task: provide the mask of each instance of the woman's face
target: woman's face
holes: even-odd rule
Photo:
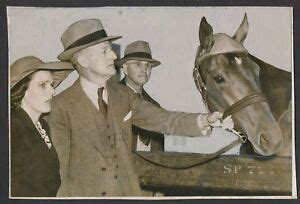
[[[37,71],[32,75],[32,79],[29,83],[28,88],[25,93],[24,97],[23,97],[21,106],[26,107],[27,111],[29,109],[30,112],[38,114],[47,113],[51,111],[51,101],[54,93],[53,82],[52,76],[50,71]]]

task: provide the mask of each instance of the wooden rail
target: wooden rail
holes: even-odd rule
[[[176,195],[180,196],[185,195],[291,195],[292,185],[292,162],[291,158],[274,157],[270,158],[250,156],[232,155],[224,155],[200,165],[188,169],[178,170],[157,166],[143,159],[139,156],[135,154],[134,159],[139,176],[141,186],[146,189],[150,190],[163,192],[167,195]],[[150,152],[139,152],[143,157],[164,164],[183,167],[204,160],[209,156],[203,154],[187,153]]]

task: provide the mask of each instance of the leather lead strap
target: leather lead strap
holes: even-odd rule
[[[210,161],[214,159],[231,149],[235,146],[241,143],[241,142],[240,138],[239,138],[228,145],[224,147],[216,152],[211,154],[206,154],[204,158],[201,158],[197,161],[191,164],[181,166],[177,164],[175,165],[164,163],[158,160],[156,160],[150,159],[136,151],[134,151],[135,154],[144,160],[154,165],[159,166],[165,168],[177,170],[189,169],[190,168],[201,165]]]

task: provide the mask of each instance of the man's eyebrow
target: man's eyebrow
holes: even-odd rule
[[[53,82],[53,80],[42,80],[37,82],[41,83],[48,82]]]
[[[53,83],[53,80],[40,80],[38,81],[33,82],[37,84],[49,83]]]

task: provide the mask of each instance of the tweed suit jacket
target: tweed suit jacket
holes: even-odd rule
[[[86,95],[81,86],[78,79],[72,86],[60,94],[54,97],[49,122],[53,143],[57,151],[60,163],[61,185],[57,196],[90,196],[94,197],[101,196],[140,196],[141,192],[137,175],[132,160],[130,148],[132,143],[132,124],[148,130],[159,132],[166,134],[178,135],[199,136],[201,132],[197,122],[198,114],[192,114],[167,111],[139,98],[127,87],[111,80],[107,82],[108,102],[108,116],[107,121]],[[108,138],[113,138],[113,142],[109,143]]]
[[[133,126],[132,129],[133,133],[133,137],[132,150],[136,150],[137,148],[137,135],[139,135],[152,142],[150,144],[151,150],[152,151],[163,151],[164,149],[164,136],[163,134],[151,131],[145,130],[136,126]],[[143,89],[142,90],[143,99],[150,102],[158,107],[160,107],[160,104],[156,101]],[[126,85],[126,82],[124,77],[120,82],[121,84]]]

